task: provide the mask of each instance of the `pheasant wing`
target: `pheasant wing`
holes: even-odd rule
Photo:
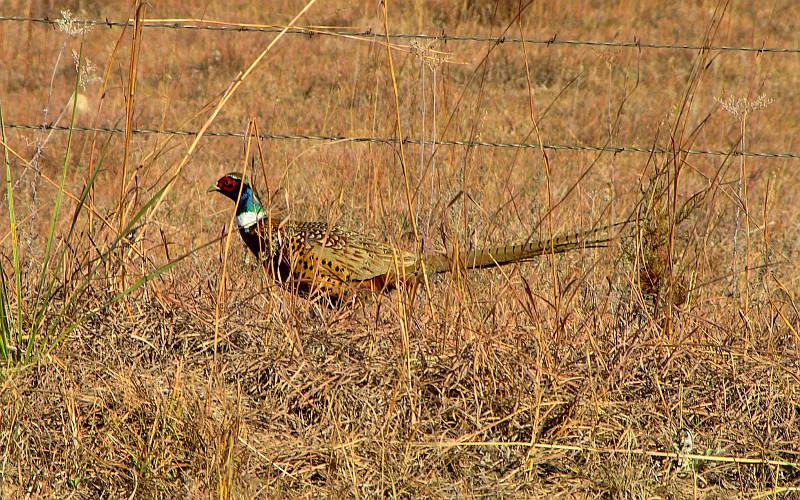
[[[321,222],[298,224],[296,235],[301,236],[299,244],[303,246],[304,252],[314,260],[314,267],[319,276],[335,278],[344,282],[356,282],[369,280],[382,276],[395,273],[397,269],[406,269],[412,267],[417,260],[414,254],[372,241],[367,237],[358,233],[344,230],[335,226],[331,227]]]

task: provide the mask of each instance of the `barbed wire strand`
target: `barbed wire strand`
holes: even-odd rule
[[[405,139],[364,136],[348,136],[262,133],[259,138],[267,140],[309,140],[314,141],[394,144],[429,145],[509,148],[541,149],[539,143],[508,143],[468,140],[429,140],[410,138]],[[657,147],[576,145],[572,144],[545,144],[543,149],[621,153],[672,153],[672,149]],[[800,152],[782,152],[736,151],[688,149],[680,151],[691,155],[740,156],[762,158],[779,158],[796,159],[800,158]],[[184,130],[133,128],[132,133],[142,135],[150,134],[180,136],[196,136],[198,131]],[[67,131],[71,128],[67,126],[45,124],[36,125],[30,124],[5,123],[6,128],[17,129]],[[72,131],[85,132],[124,133],[124,128],[102,127],[87,127],[73,126]],[[242,132],[220,131],[208,131],[204,135],[210,137],[227,137],[242,138],[247,135]]]
[[[438,35],[421,33],[399,33],[385,34],[371,29],[359,30],[333,30],[329,28],[307,27],[298,27],[287,30],[287,34],[304,35],[310,37],[317,35],[338,36],[376,39],[399,39],[479,42],[506,43],[520,43],[546,45],[587,46],[613,47],[647,49],[663,49],[733,51],[765,53],[800,53],[800,47],[762,47],[688,44],[649,43],[636,39],[630,42],[593,40],[559,39],[556,34],[546,39],[529,38],[512,36],[500,37],[477,35],[451,35],[444,32]],[[260,26],[228,24],[204,24],[197,22],[164,21],[164,22],[144,22],[142,27],[149,28],[201,30],[216,31],[277,33],[284,29],[279,26]],[[71,23],[87,26],[125,27],[133,25],[132,21],[117,21],[94,19],[73,19]],[[63,20],[46,17],[0,16],[0,21],[57,24]]]

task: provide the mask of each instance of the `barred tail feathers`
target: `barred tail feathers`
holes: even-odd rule
[[[487,248],[467,253],[461,259],[463,266],[469,269],[478,269],[513,263],[524,262],[549,253],[559,254],[573,250],[605,247],[613,239],[609,231],[620,224],[616,224],[591,230],[557,236],[551,239]],[[453,258],[449,255],[425,255],[424,260],[425,271],[430,274],[449,272],[453,267]]]

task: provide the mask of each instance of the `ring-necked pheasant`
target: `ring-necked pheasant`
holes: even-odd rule
[[[270,217],[262,205],[256,191],[241,174],[234,172],[222,176],[208,192],[217,191],[236,202],[236,220],[241,236],[248,247],[260,260],[275,280],[289,286],[295,292],[305,296],[318,292],[336,302],[359,290],[386,291],[393,289],[399,281],[415,283],[423,279],[424,273],[433,274],[448,272],[453,269],[453,260],[449,255],[430,253],[422,256],[378,242],[364,235],[322,222],[293,221]],[[558,236],[550,240],[542,240],[489,248],[467,253],[460,258],[464,268],[474,269],[527,261],[544,254],[565,252],[577,249],[603,247],[610,241],[610,229],[614,226],[606,226],[601,228]]]

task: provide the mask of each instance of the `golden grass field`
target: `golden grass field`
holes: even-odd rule
[[[233,84],[278,35],[270,32],[92,26],[88,31],[62,18],[124,20],[137,16],[134,2],[5,0],[0,16],[46,17],[62,23],[0,21],[0,86],[6,163],[0,214],[2,284],[0,316],[0,492],[1,497],[424,497],[789,498],[800,494],[800,314],[798,307],[800,53],[392,38],[284,34],[239,85]],[[433,278],[428,285],[333,308],[292,296],[267,279],[231,227],[233,204],[206,191],[224,172],[247,169],[275,211],[296,219],[329,220],[405,249],[455,252],[631,220],[609,247],[540,258],[536,262]],[[324,30],[467,35],[745,47],[799,48],[800,4],[792,0],[716,2],[548,2],[411,1],[316,2],[295,24]],[[304,1],[152,0],[139,12],[143,18],[284,26],[307,5]],[[661,153],[506,147],[261,138],[150,134],[24,130],[10,125],[53,123],[81,127],[200,130],[218,109],[209,132],[425,139],[663,149]],[[737,151],[793,153],[794,157],[740,156]],[[732,154],[686,154],[689,149]]]

